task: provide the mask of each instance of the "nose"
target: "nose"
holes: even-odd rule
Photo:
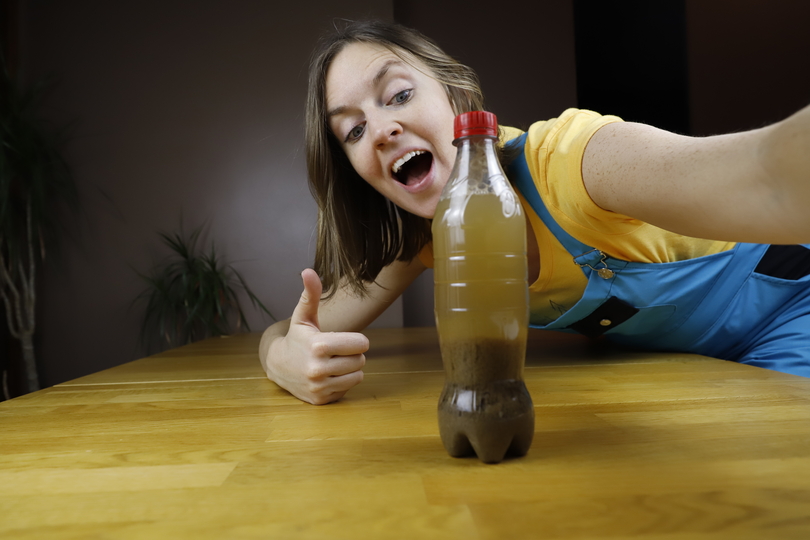
[[[374,131],[374,145],[379,148],[383,147],[402,133],[402,127],[396,120],[389,118],[381,118],[378,121]]]

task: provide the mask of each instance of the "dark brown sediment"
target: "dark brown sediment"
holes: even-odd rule
[[[481,383],[493,381],[522,379],[525,356],[525,340],[516,339],[512,340],[504,339],[485,338],[466,340],[461,339],[451,340],[441,340],[441,353],[446,376],[448,381],[462,386],[473,386]]]
[[[508,456],[520,457],[527,453],[532,441],[534,432],[534,411],[531,398],[522,379],[494,381],[470,387],[461,386],[447,382],[439,400],[438,413],[441,439],[448,453],[455,458],[475,454],[485,463],[498,463]]]

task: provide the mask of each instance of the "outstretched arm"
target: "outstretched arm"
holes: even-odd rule
[[[790,117],[776,124],[752,131],[702,138],[681,136],[646,125],[630,123],[609,124],[597,131],[587,146],[583,162],[583,178],[590,197],[602,208],[638,219],[668,230],[689,236],[720,240],[786,244],[810,242],[810,107],[806,107]]]
[[[369,295],[364,298],[356,297],[343,288],[325,303],[320,300],[322,289],[319,278],[313,270],[307,269],[302,274],[304,290],[291,318],[271,325],[263,334],[259,349],[260,360],[268,378],[300,399],[313,404],[323,404],[335,401],[363,380],[364,353],[369,349],[368,339],[359,332],[380,315],[425,268],[417,258],[411,263],[396,262],[383,269],[375,283],[369,286]]]

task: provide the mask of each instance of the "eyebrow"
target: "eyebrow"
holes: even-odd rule
[[[402,61],[398,59],[389,59],[380,69],[373,79],[372,84],[376,87],[385,76],[388,72],[392,66],[402,64]]]
[[[379,84],[393,66],[403,64],[402,60],[396,59],[389,59],[379,70],[372,80],[372,86],[378,86]],[[339,106],[326,112],[326,117],[327,121],[332,117],[344,113],[348,108],[344,106]]]

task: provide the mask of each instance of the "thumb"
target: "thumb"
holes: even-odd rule
[[[304,290],[291,318],[291,324],[307,324],[319,329],[318,311],[320,299],[322,292],[322,285],[320,279],[315,271],[311,269],[305,269],[301,274],[304,286]]]

